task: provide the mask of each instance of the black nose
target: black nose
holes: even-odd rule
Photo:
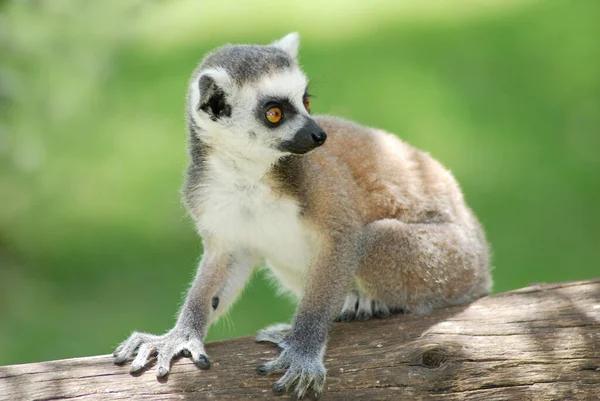
[[[311,137],[314,142],[318,145],[322,145],[325,141],[327,137],[326,133],[322,131],[316,133],[315,132],[311,133]]]

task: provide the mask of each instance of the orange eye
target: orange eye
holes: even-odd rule
[[[283,114],[281,109],[278,107],[271,107],[266,113],[266,117],[268,121],[274,124],[276,124],[280,122],[282,118]]]
[[[311,98],[305,97],[303,101],[305,109],[310,113],[311,110],[310,99]]]

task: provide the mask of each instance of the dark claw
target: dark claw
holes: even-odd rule
[[[184,357],[191,357],[191,354],[189,350],[185,349],[183,349],[180,353],[181,356]]]
[[[281,384],[276,382],[273,386],[273,390],[275,394],[283,394],[285,391],[285,386]]]
[[[356,319],[360,321],[366,321],[370,319],[371,317],[371,315],[365,312],[360,312],[356,315]]]
[[[194,362],[197,367],[201,369],[209,369],[211,365],[209,360],[206,355],[200,355],[197,361],[196,359]]]
[[[374,314],[375,316],[376,317],[381,319],[386,318],[390,316],[390,313],[388,312],[383,311],[379,310],[376,310]]]
[[[356,315],[355,314],[354,312],[350,311],[344,311],[339,319],[343,322],[350,322],[354,320]]]
[[[263,365],[259,365],[256,370],[259,375],[266,375],[268,374],[268,370],[266,366],[267,365],[261,364]]]

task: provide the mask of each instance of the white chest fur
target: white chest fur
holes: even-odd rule
[[[267,181],[247,168],[230,167],[218,159],[208,159],[207,170],[198,193],[199,208],[196,217],[201,232],[209,232],[226,247],[251,249],[268,259],[276,276],[284,281],[294,292],[298,292],[298,281],[300,277],[283,277],[287,276],[301,276],[308,264],[313,250],[311,244],[309,231],[299,218],[299,206],[294,200],[274,191]]]

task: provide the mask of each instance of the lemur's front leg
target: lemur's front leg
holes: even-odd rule
[[[358,264],[355,243],[352,235],[342,235],[338,234],[340,238],[333,239],[322,248],[317,259],[309,268],[305,293],[298,306],[290,331],[280,344],[282,351],[279,357],[258,367],[257,372],[264,375],[286,371],[284,375],[273,385],[274,392],[279,393],[294,389],[296,398],[301,398],[307,395],[315,398],[319,396],[324,386],[326,371],[323,362],[329,328],[338,313],[353,279]]]
[[[131,373],[140,371],[148,364],[151,356],[158,354],[157,371],[157,377],[163,377],[169,373],[172,359],[180,355],[189,356],[199,368],[206,369],[210,367],[210,363],[204,348],[203,339],[210,324],[214,320],[230,306],[240,292],[251,273],[255,260],[251,255],[242,252],[232,253],[213,248],[205,241],[205,250],[198,271],[179,314],[175,326],[165,334],[157,335],[135,332],[126,340],[118,346],[113,355],[115,363],[120,364],[124,363],[135,355],[131,367]]]

